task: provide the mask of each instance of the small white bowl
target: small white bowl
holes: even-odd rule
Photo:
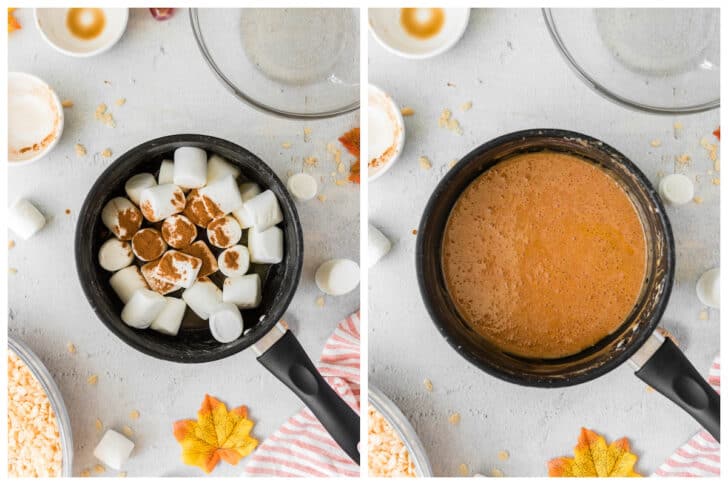
[[[48,84],[39,78],[30,74],[19,72],[8,72],[8,158],[9,166],[27,165],[40,159],[50,152],[56,145],[60,139],[64,128],[64,117],[63,108],[58,97]]]
[[[397,8],[369,8],[369,29],[376,40],[386,49],[399,56],[412,59],[423,59],[436,56],[452,48],[460,39],[467,28],[470,12],[470,8],[443,8],[445,16],[444,23],[440,31],[432,37],[427,39],[422,39],[409,35],[402,26],[400,19],[401,9]]]
[[[399,158],[405,144],[405,128],[404,121],[398,106],[388,94],[376,86],[370,84],[368,88],[368,156],[370,160],[379,159],[376,166],[368,165],[368,181],[374,181],[390,169]]]
[[[105,21],[103,29],[97,36],[91,39],[85,39],[75,36],[67,27],[68,8],[34,8],[35,23],[43,39],[56,50],[66,55],[74,57],[91,57],[107,51],[120,40],[126,30],[129,14],[129,8],[106,8],[100,9],[104,12]]]

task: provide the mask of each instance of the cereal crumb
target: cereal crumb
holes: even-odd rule
[[[662,144],[661,140],[657,139],[652,139],[654,140],[650,141],[650,145],[653,147],[658,147],[662,145]]]
[[[707,310],[705,309],[704,309],[700,311],[699,315],[699,319],[705,321],[709,319],[709,315]]]
[[[464,476],[469,476],[469,469],[467,465],[463,463],[462,462],[459,466],[459,472],[460,476],[466,477]]]
[[[683,127],[682,123],[676,121],[673,125],[673,137],[676,139],[680,137],[682,133]]]
[[[285,149],[290,149],[292,146],[293,145],[289,142],[283,142],[281,146]]]
[[[405,107],[401,108],[401,115],[406,117],[414,115],[415,113],[414,109],[410,107]]]
[[[84,469],[80,472],[80,476],[83,477],[90,477],[90,470],[88,469]]]
[[[87,151],[85,147],[81,144],[77,144],[79,143],[75,144],[75,152],[77,156],[82,157],[80,156],[85,156],[87,153]]]
[[[469,111],[472,107],[473,103],[470,101],[467,102],[461,105],[461,110],[464,111]]]
[[[121,106],[125,105],[126,101],[126,98],[118,98],[115,102],[116,106]]]
[[[139,418],[140,416],[140,412],[137,410],[133,410],[129,413],[129,417],[134,420],[140,419]]]
[[[655,392],[655,389],[652,387],[648,385],[645,389],[646,392],[651,393]]]
[[[87,383],[90,385],[96,385],[98,382],[98,375],[94,374],[87,378]]]
[[[132,428],[127,425],[125,425],[122,429],[122,433],[129,438],[132,438],[134,434],[134,432]]]
[[[508,460],[510,456],[509,452],[505,450],[502,450],[498,452],[498,459],[501,461],[506,461]]]
[[[94,466],[94,472],[98,474],[104,473],[106,470],[104,466],[100,464],[98,464]]]
[[[305,142],[309,142],[310,140],[310,136],[312,132],[312,129],[308,127],[304,127],[303,130],[304,143]]]
[[[101,152],[101,156],[105,158],[108,158],[112,156],[112,152],[110,148],[107,148]]]
[[[10,267],[8,270],[9,274],[14,275],[16,275],[18,271],[16,268]]]
[[[336,180],[335,183],[338,186],[342,186],[347,185],[348,181],[346,180]]]
[[[68,342],[67,347],[67,351],[71,354],[76,354],[77,350],[76,346],[71,342]]]
[[[104,124],[113,128],[116,126],[112,113],[107,112],[107,104],[101,103],[96,107],[95,115],[96,119],[100,121]]]
[[[693,201],[697,204],[702,204],[703,202],[703,198],[699,196],[695,196],[693,199]]]
[[[713,178],[712,180],[712,184],[715,185],[720,185],[720,179],[718,178]]]
[[[494,468],[491,469],[491,476],[494,477],[504,477],[504,473],[499,469],[494,467]]]
[[[428,392],[432,392],[433,390],[433,385],[432,381],[428,378],[425,378],[423,382],[425,388]]]
[[[319,296],[315,301],[317,306],[319,307],[323,307],[325,304],[325,300],[323,296]]]
[[[676,156],[676,161],[681,165],[687,165],[689,164],[691,160],[691,156],[688,154],[681,154],[683,155]]]
[[[457,158],[452,160],[447,164],[448,169],[452,169],[458,162]]]
[[[304,164],[307,166],[311,167],[315,167],[316,166],[318,162],[317,158],[313,156],[309,156],[304,158]]]
[[[61,102],[63,108],[70,108],[74,106],[74,105],[73,101],[69,99],[66,99]]]
[[[95,428],[97,432],[101,432],[103,429],[103,424],[101,420],[97,418],[95,421]]]
[[[317,199],[321,202],[325,202],[327,200],[327,196],[323,194],[321,194],[317,196]]]
[[[420,167],[425,170],[429,170],[432,168],[432,164],[428,158],[424,156],[422,156],[418,159]]]
[[[446,127],[448,121],[451,117],[451,111],[448,109],[443,109],[438,120],[438,126],[442,128],[442,127]]]
[[[461,417],[459,413],[455,412],[449,416],[448,420],[450,424],[455,425],[459,424]]]
[[[8,249],[12,249],[14,248],[16,244],[14,240],[10,239],[8,242]]]

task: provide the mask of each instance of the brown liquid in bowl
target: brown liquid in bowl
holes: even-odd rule
[[[638,214],[629,197],[613,178],[593,164],[572,155],[545,151],[514,156],[489,169],[467,187],[451,211],[444,235],[442,261],[448,291],[462,317],[481,335],[503,351],[531,358],[558,358],[575,354],[594,344],[617,329],[631,312],[640,294],[646,271],[646,245],[644,231]]]

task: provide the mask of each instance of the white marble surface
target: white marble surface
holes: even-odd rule
[[[47,81],[63,99],[73,100],[74,107],[66,110],[66,127],[60,144],[48,157],[32,165],[9,169],[9,202],[21,196],[31,199],[50,220],[45,229],[29,241],[19,241],[9,254],[9,265],[18,272],[9,276],[9,334],[23,340],[41,357],[56,379],[70,413],[75,443],[74,474],[97,463],[91,453],[101,435],[93,427],[97,417],[107,426],[119,429],[128,424],[135,430],[136,449],[126,469],[129,475],[203,475],[199,470],[181,464],[179,447],[172,434],[172,423],[177,419],[194,418],[206,392],[233,406],[247,404],[255,424],[253,434],[262,440],[302,406],[297,398],[257,363],[251,349],[216,363],[185,365],[155,360],[128,347],[108,331],[92,312],[78,284],[73,254],[73,240],[77,214],[93,181],[116,157],[140,143],[159,136],[178,133],[201,133],[221,137],[246,147],[271,165],[282,179],[303,168],[302,157],[315,156],[320,160],[316,168],[307,170],[326,179],[319,189],[328,199],[323,203],[315,199],[298,205],[305,241],[304,271],[298,291],[285,317],[315,362],[338,321],[358,308],[358,290],[342,297],[327,297],[323,309],[315,304],[319,293],[312,278],[318,264],[335,256],[359,260],[359,194],[356,185],[336,186],[328,175],[336,168],[325,146],[359,122],[358,113],[319,122],[288,121],[257,112],[238,101],[222,87],[202,59],[192,35],[186,10],[179,9],[171,20],[157,23],[145,9],[133,11],[126,34],[111,51],[90,59],[73,59],[59,54],[43,42],[33,24],[31,9],[21,9],[16,13],[24,28],[9,37],[9,70],[30,72]],[[116,121],[116,128],[106,127],[94,118],[95,106],[106,102]],[[239,475],[244,461],[237,467],[221,463],[213,475]],[[85,157],[76,157],[74,144],[81,143],[89,150]],[[127,415],[135,408],[141,412],[140,420],[132,421]],[[86,378],[98,373],[98,386],[87,385]],[[303,127],[311,127],[310,142],[303,142]],[[73,342],[79,351],[73,356],[66,349],[67,342]],[[111,160],[99,156],[106,147],[115,153]],[[124,107],[113,104],[120,97],[128,99]],[[281,148],[284,142],[293,143],[290,149]]]
[[[417,114],[406,119],[407,141],[403,156],[391,170],[369,187],[369,219],[395,242],[391,253],[369,272],[369,357],[370,381],[391,397],[411,420],[425,445],[437,475],[457,475],[459,464],[466,463],[472,473],[488,474],[494,466],[511,476],[546,475],[546,461],[558,455],[571,455],[581,426],[591,427],[613,440],[627,435],[640,458],[636,469],[647,475],[699,428],[692,418],[657,393],[649,392],[626,365],[595,381],[575,387],[549,390],[520,387],[495,379],[466,362],[439,336],[422,303],[415,278],[413,234],[430,194],[447,169],[448,162],[499,135],[526,128],[558,128],[574,130],[602,139],[635,161],[655,185],[662,174],[676,172],[675,156],[687,153],[693,158],[685,173],[700,179],[694,187],[705,202],[668,209],[677,245],[676,285],[662,324],[674,333],[696,368],[706,371],[719,350],[719,311],[710,310],[707,322],[698,318],[702,307],[694,291],[697,278],[703,271],[719,265],[719,189],[706,172],[713,167],[699,141],[704,136],[714,143],[711,133],[719,124],[718,111],[679,117],[650,115],[626,109],[596,95],[571,72],[551,40],[539,10],[474,10],[467,32],[456,48],[432,60],[408,61],[389,54],[369,34],[369,81],[389,92],[401,106],[412,106]],[[443,108],[450,108],[463,127],[462,137],[438,127],[437,120]],[[418,165],[418,156],[427,156],[434,165],[428,172]],[[451,412],[460,412],[463,421],[456,427],[447,422]],[[673,138],[673,122],[684,124],[683,135]],[[431,379],[435,390],[428,394],[422,383],[425,378]],[[499,450],[508,450],[511,459],[502,462],[497,457]],[[466,113],[459,107],[470,100],[474,106]],[[663,141],[659,148],[650,147],[654,138]]]

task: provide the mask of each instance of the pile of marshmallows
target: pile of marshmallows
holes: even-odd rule
[[[218,155],[207,156],[206,151],[195,147],[182,147],[175,150],[174,161],[162,160],[158,178],[148,172],[135,175],[124,184],[127,197],[117,197],[110,200],[101,211],[102,222],[115,236],[102,244],[98,256],[100,266],[111,273],[110,285],[125,305],[121,313],[122,322],[139,330],[148,328],[173,337],[178,334],[187,306],[203,320],[208,320],[211,333],[216,340],[223,343],[231,342],[242,336],[244,325],[240,309],[256,308],[261,302],[261,279],[257,273],[247,274],[251,263],[276,264],[283,260],[283,231],[276,225],[284,220],[277,198],[271,190],[262,191],[256,183],[246,182],[238,185],[240,170]],[[209,277],[218,271],[225,276],[222,291]],[[197,237],[204,230],[209,244],[222,250],[216,258],[206,241]],[[184,288],[181,298],[163,296]],[[247,246],[239,244],[247,228]],[[142,227],[144,220],[152,224],[148,227]],[[135,259],[142,262],[139,268],[135,263]]]

